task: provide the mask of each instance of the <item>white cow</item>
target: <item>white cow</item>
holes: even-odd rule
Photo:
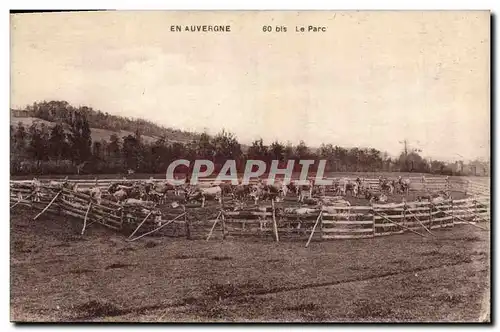
[[[351,205],[349,201],[342,199],[340,199],[330,203],[332,204],[330,205],[323,205],[321,208],[323,212],[334,214],[341,214],[346,216],[347,220],[349,220],[350,216],[350,207]]]
[[[201,198],[202,202],[202,207],[206,206],[205,205],[205,202],[207,198],[213,198],[219,201],[219,203],[222,203],[222,190],[220,186],[212,186],[214,187],[204,188],[197,188],[192,192],[189,195],[189,199],[196,200],[200,198]]]
[[[120,189],[118,190],[112,194],[116,201],[121,202],[127,199],[128,194],[126,193],[128,192],[123,189]]]
[[[96,186],[92,188],[89,193],[92,200],[93,199],[97,204],[101,204],[102,198],[102,193],[101,189],[97,186]]]
[[[370,199],[370,204],[375,203],[373,202],[378,202],[383,203],[387,202],[387,200],[388,198],[386,194],[382,193],[380,194],[373,194]]]
[[[155,202],[151,201],[147,201],[131,198],[127,198],[129,199],[125,199],[122,203],[123,205],[148,208],[153,208],[156,204]]]

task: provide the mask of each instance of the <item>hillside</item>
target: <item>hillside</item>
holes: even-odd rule
[[[102,140],[109,141],[111,135],[115,134],[121,138],[125,137],[129,135],[134,135],[134,133],[130,131],[121,130],[115,131],[91,127],[92,141],[98,141]],[[31,117],[23,118],[25,117],[11,117],[10,124],[16,126],[20,121],[26,129],[34,123],[41,124],[42,123],[50,127],[54,126],[56,123],[48,121],[42,119]],[[154,142],[158,137],[142,135],[143,140],[148,143]],[[168,141],[173,141],[172,139]]]
[[[117,134],[120,138],[134,133],[137,129],[144,138],[148,142],[164,136],[168,142],[179,142],[184,143],[197,138],[199,134],[172,128],[168,128],[159,125],[147,120],[125,117],[111,114],[95,110],[91,107],[83,106],[74,107],[65,101],[44,101],[42,102],[36,102],[32,105],[27,106],[23,109],[11,109],[11,124],[17,125],[18,122],[22,122],[25,126],[29,126],[34,122],[44,123],[52,127],[54,123],[69,123],[76,113],[84,114],[92,131],[92,140],[109,140],[110,135]]]

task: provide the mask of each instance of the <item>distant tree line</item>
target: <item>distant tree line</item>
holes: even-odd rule
[[[375,149],[346,148],[323,143],[318,149],[312,149],[302,142],[297,145],[287,144],[276,141],[267,146],[262,139],[255,140],[245,151],[234,134],[224,130],[213,136],[206,133],[192,135],[192,139],[185,143],[170,141],[164,130],[176,131],[157,126],[147,121],[115,117],[91,110],[87,107],[74,108],[66,102],[34,103],[37,117],[54,122],[53,127],[35,122],[26,128],[21,122],[10,127],[11,174],[98,174],[125,173],[129,170],[139,173],[164,173],[171,162],[178,159],[207,159],[213,161],[218,169],[229,159],[235,159],[239,170],[243,170],[248,159],[263,160],[269,166],[272,160],[280,160],[280,167],[285,167],[288,160],[319,159],[327,159],[326,171],[365,172],[395,171],[427,173],[452,174],[451,170],[443,162],[435,161],[429,162],[415,152],[403,153],[397,158],[391,158],[388,154]],[[92,141],[91,127],[131,131],[135,133],[121,138],[113,133],[108,140]],[[144,132],[159,138],[150,143],[143,139]],[[295,170],[300,171],[301,166],[297,161]],[[317,163],[310,168],[314,170]]]

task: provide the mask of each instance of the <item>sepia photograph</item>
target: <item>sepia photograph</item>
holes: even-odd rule
[[[10,321],[16,323],[61,322],[204,323],[491,323],[491,141],[491,12],[486,10],[454,11],[230,11],[105,10],[97,11],[10,12]]]

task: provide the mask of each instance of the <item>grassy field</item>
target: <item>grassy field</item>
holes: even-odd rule
[[[134,321],[157,322],[238,321],[281,321],[304,322],[329,321],[401,321],[428,322],[489,321],[490,232],[481,230],[470,225],[457,225],[451,229],[436,230],[435,235],[424,238],[411,233],[363,240],[343,240],[328,242],[313,242],[308,249],[300,242],[275,242],[263,239],[192,241],[162,237],[147,238],[134,242],[126,242],[123,236],[93,225],[84,236],[80,236],[81,222],[47,215],[33,222],[34,212],[20,207],[11,213],[11,319],[17,321]]]

